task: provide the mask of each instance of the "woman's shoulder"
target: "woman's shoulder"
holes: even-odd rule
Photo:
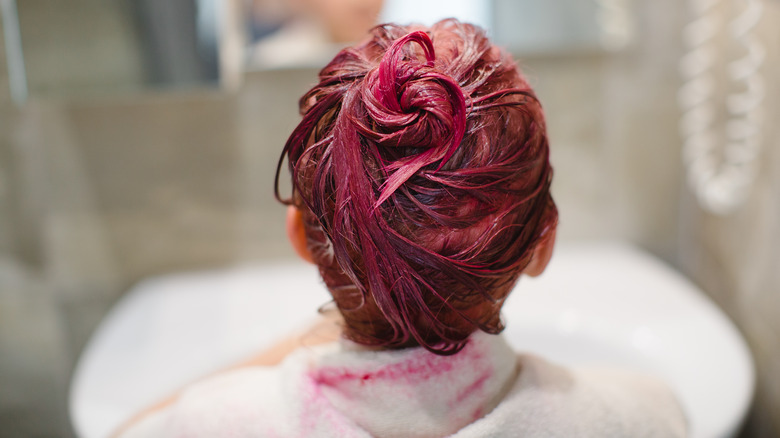
[[[282,394],[282,380],[278,377],[283,371],[282,365],[271,367],[250,367],[233,370],[207,378],[184,388],[170,404],[145,416],[119,435],[120,438],[149,438],[185,435],[196,437],[214,437],[230,435],[230,429],[236,427],[245,428],[249,425],[268,424],[268,418],[274,414],[272,407],[285,405],[284,401],[278,399]],[[277,403],[269,403],[274,399]]]
[[[276,366],[250,366],[238,368],[209,377],[188,386],[180,392],[173,403],[146,416],[121,434],[119,438],[150,438],[178,436],[187,436],[193,438],[292,436],[345,437],[363,437],[355,427],[324,403],[311,382],[309,370],[311,361],[325,350],[334,347],[328,344],[312,348],[302,347],[290,354]]]
[[[621,437],[625,436],[655,438],[686,437],[687,426],[684,414],[672,391],[663,381],[647,374],[620,369],[603,367],[564,367],[532,354],[518,354],[519,373],[516,381],[504,399],[491,413],[459,432],[453,437],[462,438],[489,436],[567,437],[571,436],[594,437]]]

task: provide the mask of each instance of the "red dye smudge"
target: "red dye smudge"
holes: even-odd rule
[[[301,437],[307,437],[315,435],[318,429],[323,428],[335,433],[339,436],[349,436],[347,432],[354,431],[354,428],[348,424],[348,420],[339,413],[332,409],[322,394],[316,382],[309,380],[305,380],[302,388],[304,395],[302,407],[300,414],[300,429]]]
[[[329,386],[336,386],[348,381],[354,381],[367,382],[377,380],[387,380],[396,381],[400,380],[411,381],[419,381],[447,373],[453,369],[453,364],[451,358],[431,354],[398,363],[382,366],[370,371],[354,370],[344,367],[329,367],[318,370],[312,377],[317,383]]]
[[[440,356],[426,351],[422,351],[407,360],[382,366],[369,370],[354,369],[347,366],[341,367],[323,367],[311,374],[311,378],[318,384],[329,386],[337,386],[349,382],[356,382],[367,383],[371,381],[382,380],[414,382],[422,381],[451,372],[456,371],[466,363],[479,363],[483,353],[476,348],[473,343],[469,343],[462,351],[453,356]],[[472,392],[482,387],[485,380],[491,375],[489,370],[486,375],[481,377],[473,386]]]
[[[470,397],[482,392],[485,382],[493,375],[492,370],[487,370],[471,384],[462,390],[458,393],[455,402],[460,403]]]

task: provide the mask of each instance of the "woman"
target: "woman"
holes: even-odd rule
[[[551,258],[558,213],[549,192],[552,173],[541,105],[509,56],[491,44],[479,28],[447,19],[429,28],[377,26],[363,43],[343,51],[320,72],[319,83],[300,99],[303,118],[286,143],[281,161],[288,158],[294,193],[288,204],[288,234],[299,255],[317,265],[337,307],[338,340],[300,347],[303,336],[281,345],[247,366],[194,385],[132,425],[122,436],[229,437],[520,437],[672,437],[685,436],[685,420],[673,396],[663,384],[642,376],[614,371],[564,369],[533,356],[515,354],[501,336],[500,307],[521,275],[540,275]]]

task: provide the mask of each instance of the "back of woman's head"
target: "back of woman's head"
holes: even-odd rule
[[[308,247],[345,321],[344,335],[357,343],[394,348],[420,344],[439,354],[457,353],[474,329],[496,334],[503,329],[499,308],[533,254],[534,248],[554,230],[558,214],[548,191],[552,173],[548,159],[548,145],[541,105],[509,56],[491,44],[480,28],[448,19],[428,28],[387,25],[375,28],[366,42],[343,51],[319,73],[320,82],[299,100],[303,119],[286,142],[280,165],[286,155],[292,176],[293,196],[290,201],[302,211]]]

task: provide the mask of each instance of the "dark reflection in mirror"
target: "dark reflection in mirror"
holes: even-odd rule
[[[26,0],[17,3],[20,34],[30,96],[66,96],[134,91],[150,88],[189,87],[214,87],[220,81],[217,24],[219,1],[215,0],[72,0],[65,2],[54,0]]]

